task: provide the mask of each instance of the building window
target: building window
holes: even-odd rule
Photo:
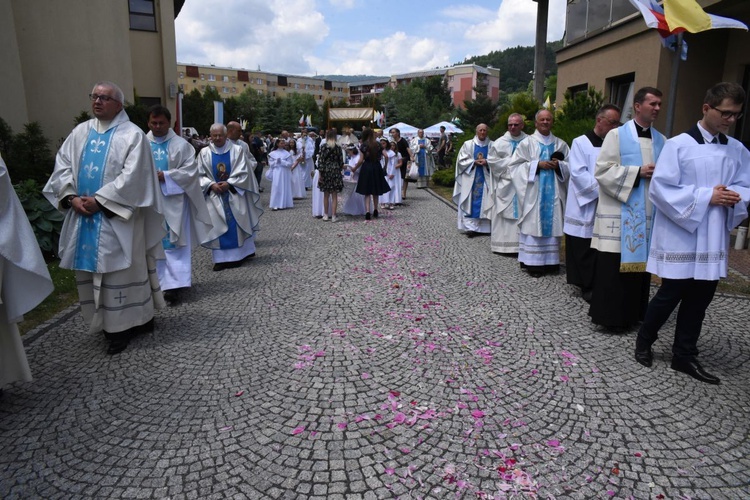
[[[225,76],[222,76],[222,81],[227,82],[229,81],[229,77],[227,75],[223,75]]]
[[[130,30],[147,31],[156,32],[156,23],[154,1],[152,0],[129,0],[129,10]]]
[[[632,119],[633,106],[634,88],[635,72],[606,79],[607,90],[609,94],[609,102],[620,107],[622,111],[622,122]]]
[[[574,86],[568,88],[568,92],[570,93],[571,97],[575,97],[577,95],[581,93],[586,93],[588,89],[588,84],[585,83],[580,85]]]
[[[636,12],[635,7],[627,0],[578,0],[574,2],[568,1],[566,21],[565,45],[593,34],[610,27],[615,23]]]
[[[214,74],[209,74],[208,76],[208,80],[211,81],[216,81],[216,78]]]
[[[201,73],[200,76],[201,80],[205,80],[205,74]]]
[[[258,85],[263,85],[264,82],[263,79],[259,78],[255,80]]]
[[[179,72],[179,78],[182,79],[183,79],[185,75],[184,76],[184,72]]]
[[[235,83],[237,80],[236,76],[232,76],[231,79],[232,83]]]
[[[222,93],[229,93],[229,91],[228,87],[222,87]]]
[[[299,89],[300,88],[300,84],[299,83],[295,83],[294,86],[295,89]]]
[[[259,95],[263,95],[263,91],[261,90],[257,90],[257,94]]]

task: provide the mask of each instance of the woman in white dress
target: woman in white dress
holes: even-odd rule
[[[384,138],[380,140],[380,142],[383,148],[383,170],[385,173],[386,180],[390,188],[390,191],[380,196],[380,203],[384,209],[393,210],[395,201],[394,197],[395,179],[397,172],[395,169],[396,161],[396,154],[390,146],[389,142]]]
[[[269,205],[272,210],[284,209],[293,207],[292,184],[292,166],[294,162],[292,155],[286,148],[283,140],[277,140],[276,144],[272,152],[268,154],[269,168],[272,186]]]

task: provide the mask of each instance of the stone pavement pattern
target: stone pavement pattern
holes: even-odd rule
[[[183,304],[157,313],[156,333],[137,338],[123,354],[107,357],[104,338],[88,334],[78,313],[29,338],[28,355],[36,381],[9,387],[0,401],[0,498],[536,498],[747,498],[750,494],[750,438],[748,434],[750,343],[746,334],[750,302],[745,298],[718,295],[708,312],[700,346],[705,367],[722,378],[722,386],[708,386],[669,369],[672,321],[655,346],[655,368],[645,369],[632,360],[634,332],[616,336],[599,331],[588,321],[586,305],[560,275],[533,280],[521,273],[515,260],[490,253],[488,238],[467,239],[456,231],[455,210],[428,192],[409,189],[409,205],[373,221],[344,217],[337,224],[312,219],[309,199],[292,210],[264,213],[256,258],[239,269],[212,272],[208,251],[196,249],[194,286]]]

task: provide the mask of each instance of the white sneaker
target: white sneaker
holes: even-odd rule
[[[337,222],[338,219],[336,215],[332,216],[331,221],[332,222],[334,223]]]
[[[327,221],[329,220],[328,215],[324,215],[322,219],[323,221]]]

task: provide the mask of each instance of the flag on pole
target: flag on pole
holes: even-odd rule
[[[214,123],[222,123],[224,122],[223,113],[223,101],[213,101],[214,107]]]
[[[308,115],[306,119],[306,123],[308,127],[312,127],[312,120],[311,115]]]
[[[678,33],[682,31],[687,31],[692,33],[696,33],[712,29],[733,28],[747,31],[748,27],[743,23],[734,19],[710,14],[706,13],[695,0],[664,0],[664,10],[666,22],[671,33]]]
[[[547,98],[543,105],[544,110],[545,109],[550,110],[552,106],[551,103],[550,98],[548,95]]]
[[[672,33],[665,18],[664,9],[654,0],[629,0],[632,5],[640,12],[643,17],[646,24],[649,28],[656,29],[661,37],[662,45],[670,50],[675,51],[677,47],[677,38],[676,33]],[[687,43],[683,41],[682,46],[682,50],[680,56],[682,60],[687,60]]]
[[[298,122],[300,126],[304,126],[305,124],[305,116],[306,115],[302,114]]]

